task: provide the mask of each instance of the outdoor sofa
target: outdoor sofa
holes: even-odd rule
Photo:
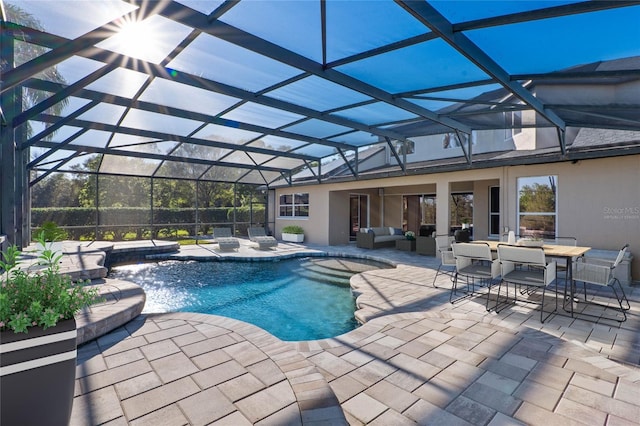
[[[391,227],[375,227],[371,228],[361,228],[356,237],[356,246],[359,248],[374,249],[384,247],[394,247],[397,240],[403,240],[407,238],[403,234],[402,229]]]

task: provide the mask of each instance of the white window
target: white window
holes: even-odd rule
[[[511,139],[515,135],[522,133],[522,111],[513,111],[504,113],[505,123],[505,139]]]
[[[443,135],[442,145],[444,149],[458,148],[464,145],[465,149],[468,145],[470,135],[465,133],[447,133]],[[476,141],[475,132],[471,136],[471,144],[476,146]]]
[[[514,111],[512,114],[512,125],[513,123],[512,134],[514,135],[518,134],[522,132],[522,112],[520,111]]]
[[[398,155],[413,154],[415,151],[415,142],[413,141],[397,141],[394,145],[395,150]]]
[[[295,193],[293,194],[282,194],[279,198],[279,217],[309,217],[309,193]]]
[[[534,177],[528,177],[518,178],[518,228],[520,236],[531,236],[548,239],[555,239],[557,228],[557,176],[538,176]]]

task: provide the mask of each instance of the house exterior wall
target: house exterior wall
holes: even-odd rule
[[[443,148],[443,140],[444,134],[411,138],[415,142],[413,154],[407,154],[406,158],[408,163],[429,160],[459,157],[464,155],[463,151],[461,147],[457,147]],[[505,138],[505,129],[495,130],[479,131],[472,133],[476,143],[472,147],[473,153],[483,153],[507,150],[511,150],[515,148],[514,141],[510,138]],[[395,164],[395,159],[390,156],[390,164]],[[533,134],[533,130],[527,129],[523,129],[528,131]]]
[[[382,226],[402,227],[402,195],[386,195],[385,193],[384,200],[385,211],[384,220]]]
[[[304,230],[305,238],[305,242],[325,241],[321,244],[329,244],[328,234],[329,230],[329,219],[328,210],[330,195],[322,186],[316,185],[305,187],[289,187],[276,191],[274,203],[275,211],[275,229],[274,236],[280,240],[282,237],[282,227],[290,225],[296,225],[301,226]],[[280,195],[293,193],[309,193],[309,216],[306,218],[285,218],[279,217],[279,206],[277,205]],[[343,216],[348,218],[348,199],[347,200],[347,213]],[[336,215],[340,215],[342,212],[336,210]]]
[[[488,186],[497,185],[501,186],[501,230],[506,225],[512,230],[517,230],[518,210],[517,179],[521,177],[556,175],[558,179],[557,233],[561,236],[576,236],[579,245],[606,250],[617,250],[628,242],[634,258],[632,265],[632,276],[635,281],[640,279],[640,161],[640,155],[627,156],[535,165],[498,167],[494,168],[441,173],[296,187],[295,192],[308,192],[310,196],[310,215],[308,219],[298,221],[276,218],[277,236],[282,226],[299,221],[306,231],[306,241],[317,244],[348,244],[348,193],[370,193],[371,226],[382,226],[381,201],[378,189],[384,188],[385,226],[397,226],[395,211],[401,212],[400,207],[392,205],[401,201],[401,193],[433,193],[435,188],[437,196],[437,234],[448,233],[449,224],[448,205],[450,192],[470,188],[474,193],[474,234],[477,239],[488,238]],[[277,194],[291,192],[291,188],[277,189]]]

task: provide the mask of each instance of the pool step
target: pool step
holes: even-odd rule
[[[368,270],[375,269],[378,267],[351,261],[344,259],[315,259],[311,258],[300,263],[300,267],[296,272],[302,276],[322,282],[338,285],[349,285],[350,278],[355,274]]]
[[[310,261],[310,262],[301,263],[301,267],[307,270],[319,273],[325,275],[343,279],[348,280],[355,272],[351,271],[347,271],[343,269],[338,269],[338,266],[334,267],[330,264],[323,263]]]
[[[349,280],[344,278],[327,275],[318,272],[302,268],[294,271],[298,276],[319,282],[327,284],[343,286],[348,286]]]
[[[349,285],[349,276],[338,276],[326,273],[323,271],[316,268],[301,267],[295,270],[294,272],[301,277],[329,284],[344,286]]]

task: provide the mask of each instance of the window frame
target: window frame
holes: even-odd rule
[[[558,234],[558,216],[559,194],[558,175],[540,175],[538,176],[525,176],[517,177],[516,182],[517,217],[517,225],[518,233],[522,235],[521,228],[522,216],[538,216],[542,217],[547,216],[551,216],[554,218],[553,222],[554,224],[553,235],[544,235],[544,230],[541,237],[544,239],[554,239]],[[527,179],[532,181],[537,180],[553,178],[555,188],[554,197],[554,208],[553,212],[542,212],[533,211],[521,212],[521,180]]]
[[[521,133],[523,129],[522,126],[522,111],[516,110],[517,111],[505,112],[505,138],[508,140]]]
[[[308,219],[310,213],[309,204],[309,192],[294,192],[292,193],[280,193],[278,199],[278,219]],[[290,196],[291,202],[282,202]],[[303,199],[306,198],[306,203],[299,200]],[[307,214],[299,214],[305,212]],[[290,212],[290,215],[285,213]]]
[[[437,198],[436,194],[425,194],[420,195],[421,218],[421,222],[425,224],[431,224],[435,225],[437,220]],[[427,213],[426,215],[427,205],[431,204],[433,209],[433,222],[428,222],[426,219]],[[433,203],[429,203],[430,200]]]
[[[489,186],[488,207],[489,218],[488,225],[488,235],[491,237],[499,237],[501,233],[500,230],[500,185],[493,185]],[[498,198],[497,203],[497,211],[493,211],[493,204],[494,190]],[[493,232],[493,223],[492,219],[497,216],[498,220],[497,229],[494,229],[498,232]]]
[[[452,191],[449,195],[450,199],[449,206],[449,221],[450,227],[454,227],[461,226],[465,222],[461,219],[460,223],[454,223],[454,217],[455,204],[453,201],[454,197],[457,196],[471,197],[470,206],[471,211],[471,215],[469,219],[469,227],[472,227],[473,223],[475,203],[475,195],[473,190],[469,191]]]

